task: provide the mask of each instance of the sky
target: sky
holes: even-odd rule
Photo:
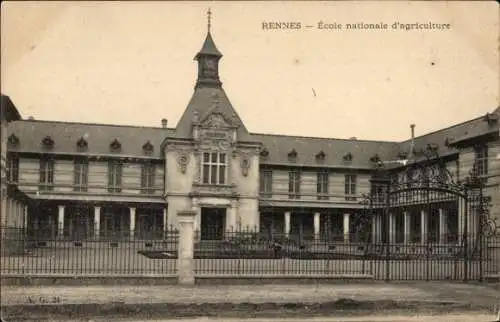
[[[3,1],[1,10],[1,92],[11,98],[23,117],[44,120],[150,126],[161,126],[161,119],[166,118],[170,127],[174,127],[185,109],[193,92],[197,74],[197,65],[193,58],[200,49],[207,32],[207,8],[212,10],[212,35],[217,46],[224,56],[220,64],[220,75],[226,93],[249,131],[259,133],[398,141],[409,139],[411,122],[416,124],[416,136],[431,132],[492,112],[499,104],[499,18],[497,2],[403,2],[382,1],[298,2],[219,2],[215,1],[195,2],[142,1],[138,2],[37,2]],[[324,24],[371,23],[388,23],[389,30],[328,30],[316,28],[321,20]],[[393,22],[408,23],[450,23],[449,30],[391,30]],[[262,22],[301,22],[302,29],[274,30],[262,29]]]

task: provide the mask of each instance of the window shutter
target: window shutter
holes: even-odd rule
[[[155,184],[156,171],[156,167],[155,164],[150,164],[150,171],[151,173],[149,185],[150,188],[154,188]]]
[[[45,183],[45,178],[46,174],[45,170],[45,160],[41,159],[39,163],[39,183],[41,183],[41,184]]]
[[[117,163],[116,166],[116,185],[119,189],[119,191],[121,191],[122,181],[123,165],[121,163]]]
[[[87,160],[84,160],[82,166],[83,164],[82,171],[82,177],[81,175],[82,181],[82,185],[87,186],[88,184],[88,173],[89,165]]]
[[[75,160],[74,165],[74,182],[73,182],[75,186],[78,186],[80,183],[80,165],[79,160]]]
[[[109,189],[114,188],[113,171],[113,162],[111,161],[109,162],[108,163],[108,187]]]
[[[143,163],[141,167],[141,189],[144,193],[146,186],[147,188],[147,176],[148,176],[147,172],[148,168],[147,169],[147,164]]]

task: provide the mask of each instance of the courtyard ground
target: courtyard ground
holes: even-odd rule
[[[188,287],[176,285],[150,286],[126,286],[122,285],[104,286],[2,286],[1,294],[2,317],[12,320],[25,317],[41,319],[45,316],[54,316],[110,318],[164,319],[178,317],[210,317],[241,318],[256,317],[267,318],[278,317],[359,315],[384,312],[405,312],[405,314],[428,313],[458,313],[463,312],[492,315],[500,309],[500,290],[485,285],[429,282],[427,283],[384,283],[313,285],[197,285]]]

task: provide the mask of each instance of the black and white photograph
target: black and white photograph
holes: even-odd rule
[[[500,42],[499,7],[496,1],[3,1],[1,8],[1,288],[1,318],[5,321],[172,321],[209,322],[457,321],[500,322]]]

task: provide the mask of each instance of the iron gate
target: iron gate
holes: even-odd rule
[[[455,179],[444,163],[435,160],[427,159],[426,161],[405,166],[403,171],[400,167],[389,167],[379,162],[375,173],[371,179],[371,193],[364,196],[363,224],[358,227],[359,230],[371,231],[372,237],[367,248],[374,263],[373,273],[377,279],[393,280],[404,279],[441,280],[483,280],[486,273],[498,270],[495,256],[498,256],[499,239],[496,235],[498,226],[489,215],[490,199],[483,196],[484,181],[476,175],[475,166],[468,177],[461,181]]]

